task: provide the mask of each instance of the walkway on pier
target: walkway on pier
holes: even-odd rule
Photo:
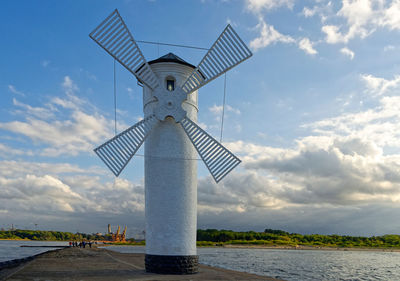
[[[266,277],[202,265],[200,265],[199,273],[191,275],[163,275],[148,273],[145,272],[144,259],[144,254],[120,253],[98,248],[66,248],[59,250],[51,251],[38,256],[32,260],[10,269],[4,269],[0,271],[0,279],[7,280],[279,280],[272,278]]]

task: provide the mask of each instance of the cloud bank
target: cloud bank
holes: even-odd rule
[[[383,223],[400,214],[400,148],[398,143],[400,128],[400,97],[394,94],[399,87],[398,77],[387,79],[364,74],[359,77],[365,84],[365,94],[378,101],[377,106],[366,110],[342,114],[303,125],[302,129],[309,132],[306,136],[295,139],[293,147],[275,147],[240,141],[226,143],[227,147],[243,160],[241,168],[233,172],[218,185],[213,182],[210,176],[199,179],[198,193],[199,227],[208,227],[261,230],[268,227],[285,229],[289,231],[331,233],[344,228],[345,234],[366,235],[390,233],[400,226],[397,219],[390,225]],[[32,224],[38,216],[43,223],[64,229],[65,225],[85,231],[96,229],[110,221],[115,224],[131,223],[127,226],[138,234],[144,228],[144,188],[142,182],[133,182],[123,178],[113,179],[103,167],[93,166],[87,167],[55,161],[0,160],[0,184],[2,188],[0,203],[2,216],[8,221],[15,221],[22,225]],[[71,152],[82,156],[92,149],[94,143],[107,137],[112,132],[112,123],[103,116],[89,103],[76,97],[73,93],[79,89],[70,78],[65,78],[63,82],[65,97],[53,97],[46,106],[39,108],[14,100],[13,104],[18,114],[24,116],[26,120],[0,123],[0,128],[30,139],[43,148],[46,158]],[[0,153],[17,156],[37,153],[0,144]],[[240,110],[227,106],[227,112],[238,115]],[[209,112],[220,113],[221,107],[214,105]],[[379,216],[386,216],[385,220],[379,221]],[[60,116],[62,108],[67,113]]]

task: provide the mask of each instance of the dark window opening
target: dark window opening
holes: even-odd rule
[[[176,81],[172,80],[167,80],[167,90],[170,91],[174,91],[174,82]]]

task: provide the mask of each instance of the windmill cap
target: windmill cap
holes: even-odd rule
[[[171,62],[175,63],[180,64],[191,67],[191,68],[195,69],[197,68],[193,65],[187,62],[181,58],[171,52],[157,59],[149,61],[148,64],[150,65],[158,63],[167,62]],[[144,65],[143,63],[136,71],[136,73],[141,70]],[[198,71],[203,78],[206,79],[206,78],[200,70],[198,70]],[[142,83],[143,83],[139,78],[138,80]]]
[[[150,65],[155,63],[166,62],[172,62],[188,66],[192,68],[196,68],[195,66],[187,62],[181,58],[171,52],[159,58],[148,62]]]

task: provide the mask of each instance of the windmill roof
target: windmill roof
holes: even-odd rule
[[[177,63],[188,66],[193,68],[197,68],[195,66],[187,62],[181,58],[171,52],[159,58],[148,62],[150,64],[152,64],[162,62],[172,62]]]

